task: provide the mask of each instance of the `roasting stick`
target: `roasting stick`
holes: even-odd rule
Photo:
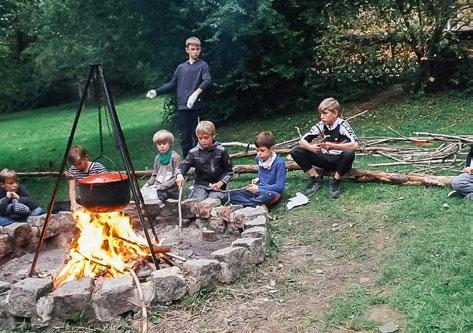
[[[136,274],[133,269],[129,268],[127,268],[127,269],[131,275],[137,287],[140,304],[141,310],[142,312],[140,321],[141,323],[141,328],[140,333],[146,333],[148,330],[148,318],[146,306],[144,299],[144,296],[142,287]]]
[[[183,186],[180,186],[179,188],[178,205],[179,224],[179,230],[178,228],[179,233],[179,237],[181,237],[182,231],[182,198]]]

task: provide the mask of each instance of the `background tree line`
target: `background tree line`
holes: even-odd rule
[[[472,89],[473,73],[471,62],[471,34],[457,32],[461,26],[472,26],[472,5],[466,0],[403,1],[397,0],[316,1],[300,0],[202,0],[164,1],[142,0],[43,0],[3,0],[0,8],[0,112],[11,112],[21,109],[77,100],[90,63],[102,62],[109,82],[116,94],[143,92],[170,79],[175,66],[186,58],[183,44],[187,36],[196,35],[204,41],[203,57],[210,65],[215,83],[207,96],[211,112],[222,120],[250,115],[286,112],[313,106],[322,98],[331,95],[343,100],[353,100],[393,83],[402,83],[409,91],[449,89]]]

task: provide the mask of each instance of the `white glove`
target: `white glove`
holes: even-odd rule
[[[146,98],[151,99],[155,98],[157,95],[156,90],[149,90],[146,95]]]
[[[194,93],[190,95],[187,101],[187,106],[190,110],[192,108],[195,102],[199,95],[197,91],[194,92]]]

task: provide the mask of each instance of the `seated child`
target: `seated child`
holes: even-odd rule
[[[156,198],[163,202],[169,198],[177,198],[177,187],[175,177],[177,168],[181,160],[179,154],[173,150],[174,140],[173,134],[166,130],[160,130],[154,134],[153,141],[156,145],[158,152],[155,158],[153,172],[151,177],[144,185],[142,189],[143,198]],[[153,195],[144,195],[151,190]]]
[[[258,205],[265,205],[269,206],[275,203],[280,199],[285,187],[286,173],[286,169],[284,161],[279,157],[273,149],[275,142],[272,132],[265,131],[260,133],[256,136],[255,144],[257,149],[257,154],[256,161],[258,165],[258,178],[252,180],[250,185],[245,189],[233,191],[229,191],[230,197],[231,204],[243,205],[245,207],[255,207]]]
[[[68,170],[67,174],[69,189],[68,193],[70,202],[70,209],[73,211],[83,207],[80,204],[80,200],[77,195],[78,181],[88,176],[92,175],[106,172],[105,167],[101,163],[97,162],[93,162],[89,161],[89,157],[87,152],[81,145],[77,145],[70,148],[68,155],[68,161],[72,164]]]
[[[19,185],[19,181],[15,171],[8,169],[3,169],[0,173],[0,226],[5,226],[15,222],[25,222],[28,216],[37,216],[43,214],[44,212],[32,198],[27,190],[23,185]]]
[[[469,200],[473,200],[473,144],[472,144],[468,155],[466,161],[466,165],[464,169],[463,168],[463,173],[455,177],[452,182],[452,186],[454,190],[449,193],[447,197],[459,196]]]
[[[184,183],[184,177],[191,167],[195,167],[194,186],[188,198],[203,200],[205,197],[222,199],[226,196],[220,191],[225,189],[233,173],[233,167],[229,157],[228,153],[222,145],[215,141],[216,133],[215,127],[213,123],[209,121],[202,121],[198,123],[195,131],[199,142],[196,147],[192,148],[189,152],[186,158],[182,161],[177,169],[176,183],[180,188]]]
[[[305,194],[309,196],[313,194],[320,188],[322,181],[322,175],[317,171],[315,167],[322,169],[322,171],[335,171],[334,176],[330,180],[330,187],[329,192],[332,198],[336,198],[340,196],[340,184],[342,176],[350,170],[355,157],[354,151],[358,146],[355,133],[347,122],[339,117],[340,107],[338,101],[333,98],[327,98],[321,102],[318,108],[321,121],[311,128],[309,132],[302,137],[298,144],[291,151],[291,155],[293,159],[311,178]],[[318,138],[317,143],[310,143],[314,138]]]

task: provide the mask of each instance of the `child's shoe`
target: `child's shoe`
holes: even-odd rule
[[[330,196],[333,198],[337,198],[339,197],[341,193],[340,186],[340,180],[337,180],[333,177],[330,178],[329,190]]]
[[[305,192],[306,197],[307,196],[310,196],[314,194],[320,187],[322,183],[322,178],[319,176],[315,176],[317,177],[311,177],[310,182]]]
[[[449,192],[447,196],[449,198],[461,198],[464,196],[462,195],[458,192],[459,191],[453,190]]]

